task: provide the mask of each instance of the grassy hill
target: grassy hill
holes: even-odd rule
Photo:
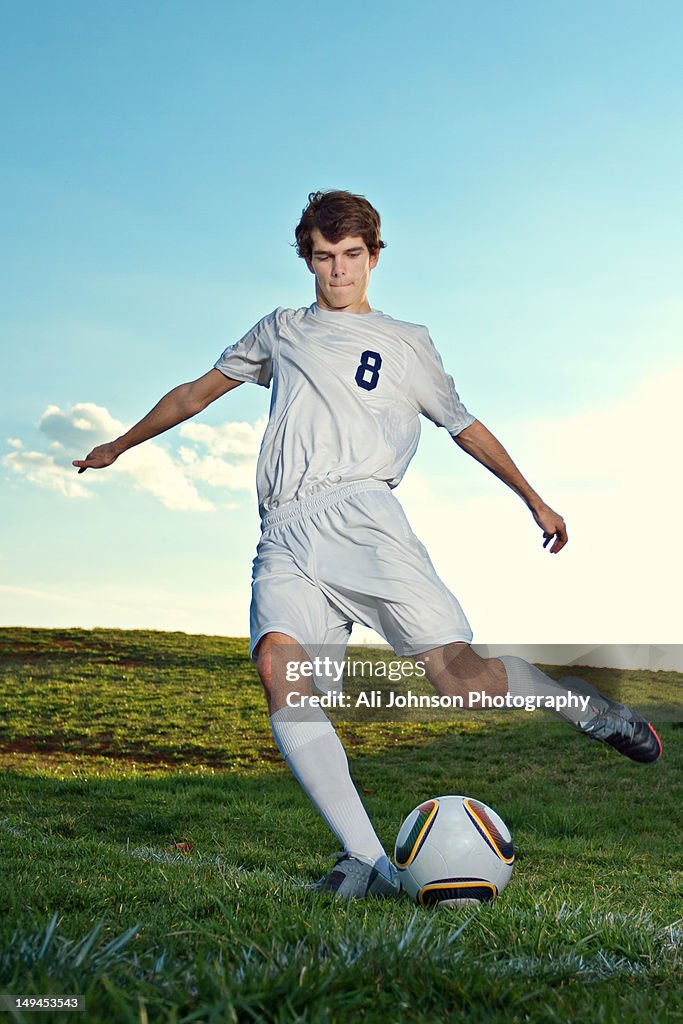
[[[2,629],[0,633],[0,764],[4,770],[0,804],[0,993],[85,994],[87,1022],[274,1021],[427,1021],[452,1017],[481,1022],[672,1021],[683,1019],[679,967],[681,861],[673,827],[681,805],[681,724],[669,720],[658,725],[666,758],[653,768],[633,764],[543,714],[485,713],[427,721],[339,720],[356,781],[379,833],[389,849],[405,813],[426,797],[452,792],[473,795],[497,809],[512,830],[518,857],[511,883],[496,903],[478,908],[432,912],[414,907],[409,900],[344,904],[311,895],[301,886],[326,871],[335,842],[279,758],[245,640],[135,631]],[[618,687],[620,699],[650,704],[682,682],[675,674],[586,669],[584,675],[606,692]],[[64,1020],[64,1013],[16,1014],[15,1020]]]

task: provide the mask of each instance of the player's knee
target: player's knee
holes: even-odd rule
[[[284,645],[290,646],[295,642],[291,637],[280,633],[272,632],[264,635],[259,641],[253,653],[253,658],[258,675],[266,693],[270,694],[279,677],[278,668],[279,661],[284,660],[282,649]]]

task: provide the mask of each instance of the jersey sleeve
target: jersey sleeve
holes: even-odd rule
[[[454,437],[475,421],[475,417],[468,411],[460,399],[451,376],[446,373],[440,356],[425,328],[413,350],[414,357],[410,385],[410,397],[418,411],[437,425],[443,427]]]
[[[230,378],[245,382],[251,382],[269,388],[273,374],[273,355],[277,347],[279,315],[284,311],[277,309],[265,317],[253,327],[237,342],[225,349],[214,365],[214,367]]]

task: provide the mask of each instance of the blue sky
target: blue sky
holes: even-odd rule
[[[311,189],[341,187],[365,194],[381,210],[387,246],[371,284],[370,302],[396,317],[427,324],[467,406],[497,433],[543,496],[568,518],[572,542],[557,560],[546,557],[523,506],[426,423],[420,453],[399,492],[444,577],[459,595],[481,640],[598,643],[675,641],[671,599],[680,563],[669,548],[666,510],[677,497],[678,383],[681,379],[681,200],[682,160],[680,43],[683,7],[664,2],[345,4],[342,11],[307,2],[251,5],[208,2],[4,4],[2,18],[3,166],[1,331],[3,339],[1,621],[12,624],[149,626],[245,635],[250,564],[259,526],[249,481],[268,394],[245,386],[201,415],[210,432],[176,431],[102,475],[71,476],[67,467],[117,424],[130,425],[173,385],[206,372],[222,349],[273,307],[309,305],[313,280],[291,249],[293,227]]]

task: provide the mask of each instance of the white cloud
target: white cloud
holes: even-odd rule
[[[24,478],[29,482],[41,488],[56,491],[66,497],[71,498],[89,498],[93,495],[75,476],[75,471],[70,471],[65,467],[56,463],[54,456],[45,453],[34,451],[27,451],[22,447],[3,456],[2,463],[13,473]]]
[[[152,494],[168,509],[179,511],[209,511],[215,507],[212,502],[201,497],[193,483],[188,477],[182,465],[178,463],[171,453],[153,442],[130,450],[116,464],[119,470],[131,478],[135,489]]]
[[[186,423],[181,426],[180,431],[181,436],[200,443],[209,448],[214,456],[234,456],[252,459],[256,459],[267,420],[265,416],[253,424],[246,422],[229,422],[215,427],[200,423]]]
[[[227,463],[224,458],[219,458],[213,455],[199,456],[196,451],[184,447],[179,450],[180,457],[183,461],[186,472],[192,479],[201,481],[212,487],[224,487],[234,490],[253,492],[255,487],[255,460],[234,464]]]
[[[215,488],[220,487],[253,493],[255,489],[256,463],[267,418],[263,417],[253,424],[245,422],[230,422],[215,427],[199,423],[185,423],[180,430],[181,436],[204,446],[209,454],[200,455],[196,447],[181,446],[179,455],[190,478]]]
[[[135,489],[152,495],[170,510],[206,512],[216,508],[215,502],[200,492],[199,485],[253,493],[255,482],[255,465],[265,420],[252,424],[244,422],[227,423],[214,427],[201,424],[184,424],[179,434],[190,442],[177,451],[153,441],[132,449],[119,459],[110,472],[91,471],[85,476],[78,476],[71,464],[71,458],[84,456],[94,447],[120,435],[126,427],[105,408],[92,403],[79,403],[66,411],[55,405],[48,406],[40,419],[39,428],[48,440],[48,452],[27,451],[19,438],[8,439],[7,444],[14,449],[0,460],[12,473],[39,487],[56,491],[68,498],[91,498],[93,480],[113,482],[122,473],[130,479]],[[222,506],[235,507],[234,503],[222,502]]]
[[[84,446],[100,444],[120,435],[124,428],[123,424],[111,416],[107,409],[92,403],[78,403],[67,413],[55,405],[49,405],[41,417],[39,428],[51,441],[55,441],[68,448],[79,450]]]

